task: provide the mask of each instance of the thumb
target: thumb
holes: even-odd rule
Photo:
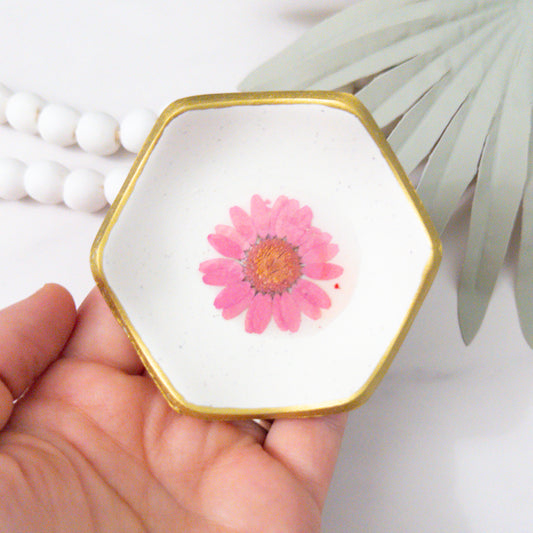
[[[71,296],[65,288],[50,283],[28,298],[0,311],[0,429],[5,425],[13,409],[13,403],[54,360],[58,357],[74,326],[76,315],[75,305]]]

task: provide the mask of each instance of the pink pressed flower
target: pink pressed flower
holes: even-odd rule
[[[246,310],[245,328],[248,333],[262,333],[273,318],[280,330],[296,332],[300,326],[302,313],[313,320],[320,319],[322,309],[328,309],[331,305],[331,300],[325,291],[307,278],[318,280],[332,280],[343,274],[343,267],[328,262],[339,252],[338,246],[331,243],[332,236],[310,225],[314,214],[308,206],[300,207],[298,201],[281,195],[271,206],[258,195],[254,195],[251,200],[250,214],[237,206],[231,208],[229,213],[233,226],[219,225],[215,227],[215,233],[208,236],[208,243],[225,258],[212,259],[199,264],[205,284],[224,287],[214,300],[215,307],[222,310],[222,316],[228,320],[236,317]]]

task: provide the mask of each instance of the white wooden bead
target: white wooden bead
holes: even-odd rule
[[[147,109],[137,109],[127,114],[120,123],[120,137],[122,144],[126,150],[135,153],[139,151],[151,130],[157,117],[153,112]]]
[[[121,188],[129,172],[129,168],[123,168],[119,167],[114,169],[105,176],[104,187],[104,193],[107,200],[109,204],[112,204]]]
[[[68,173],[68,169],[56,162],[52,161],[42,161],[33,163],[28,166],[24,175],[24,186],[29,196],[39,202],[47,204],[56,204],[62,202],[63,198],[63,187],[65,178]]]
[[[26,191],[24,187],[24,173],[26,169],[26,165],[17,159],[11,158],[0,158],[0,198],[7,200],[18,200],[26,196]]]
[[[38,131],[42,138],[48,142],[63,146],[69,146],[76,143],[76,129],[81,115],[74,109],[68,106],[60,104],[48,104],[42,110],[39,116],[38,123]]]
[[[87,112],[82,115],[78,123],[76,130],[76,138],[78,143],[83,150],[100,155],[110,155],[117,151],[120,146],[119,137],[119,126],[117,121],[108,114],[99,112]]]
[[[103,189],[104,177],[101,173],[88,169],[77,169],[68,174],[65,180],[63,191],[63,199],[66,205],[73,209],[88,212],[94,212],[98,211],[107,205]]]
[[[5,112],[8,123],[15,129],[26,133],[37,134],[37,127],[38,117],[45,104],[44,100],[35,94],[26,92],[20,92],[14,94],[8,99]]]
[[[5,113],[7,102],[12,95],[12,91],[10,90],[2,84],[0,84],[0,124],[6,123],[7,119]]]

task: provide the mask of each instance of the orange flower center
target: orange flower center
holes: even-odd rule
[[[300,278],[302,271],[300,259],[294,247],[281,238],[266,238],[251,246],[244,261],[244,270],[245,278],[257,292],[267,293],[272,295],[286,291]]]

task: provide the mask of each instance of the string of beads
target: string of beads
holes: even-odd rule
[[[72,209],[88,212],[97,212],[113,202],[128,173],[128,168],[116,168],[105,175],[92,169],[82,168],[70,170],[55,161],[38,161],[27,165],[19,160],[12,158],[0,158],[0,198],[13,201],[22,199],[28,196],[41,203],[48,204],[57,204],[63,202]]]
[[[109,114],[101,112],[80,112],[67,105],[47,102],[38,95],[28,92],[13,92],[0,82],[0,124],[7,124],[16,130],[39,136],[47,142],[64,147],[77,145],[86,152],[102,156],[112,155],[122,147],[129,152],[137,153],[154,125],[156,114],[148,109],[134,109],[119,122]],[[28,164],[13,158],[0,158],[0,198],[6,200],[19,200],[28,196],[41,203],[54,204],[63,202],[72,209],[90,212],[95,212],[112,203],[127,175],[128,168],[118,168],[105,175],[92,169],[82,168],[71,170],[54,161],[39,161]]]
[[[104,156],[113,154],[122,146],[127,150],[134,153],[138,152],[154,124],[156,117],[155,113],[146,109],[136,109],[127,114],[120,123],[111,115],[101,112],[87,112],[81,113],[69,106],[62,104],[48,103],[38,95],[28,92],[12,92],[0,83],[0,124],[7,123],[16,130],[31,134],[39,134],[45,141],[62,146],[69,146],[77,144],[86,152]]]

